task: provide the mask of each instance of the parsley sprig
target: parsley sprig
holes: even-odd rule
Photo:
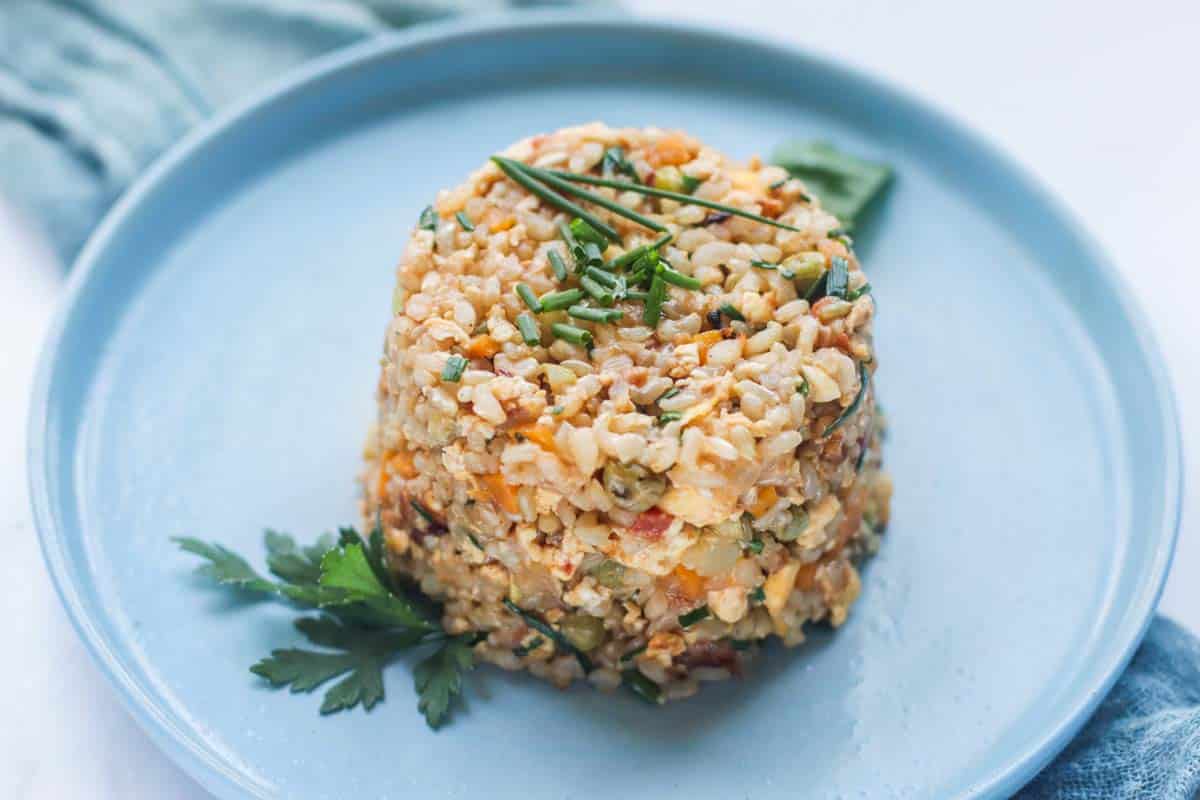
[[[289,686],[292,693],[308,693],[340,677],[326,692],[319,712],[328,714],[357,707],[369,710],[385,698],[383,670],[405,652],[420,646],[436,645],[436,649],[414,669],[419,709],[434,730],[448,719],[463,690],[463,675],[474,666],[475,635],[448,636],[439,625],[440,609],[409,595],[385,566],[383,534],[378,526],[364,539],[353,528],[342,528],[337,539],[327,534],[309,546],[299,546],[291,536],[270,530],[265,533],[268,571],[277,581],[260,574],[246,559],[221,545],[192,538],[175,539],[182,549],[206,560],[197,572],[233,589],[273,596],[302,609],[319,611],[318,615],[300,617],[294,624],[309,644],[321,649],[293,648],[276,649],[249,669],[276,687]]]

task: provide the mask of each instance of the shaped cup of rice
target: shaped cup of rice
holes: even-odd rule
[[[605,689],[624,683],[652,702],[689,696],[701,682],[739,674],[760,641],[775,635],[791,646],[803,641],[806,622],[842,623],[860,591],[859,560],[876,549],[888,516],[891,483],[880,467],[880,426],[874,396],[873,301],[849,240],[799,181],[756,160],[740,165],[684,133],[591,124],[521,140],[438,199],[421,217],[401,260],[378,386],[378,419],[368,438],[363,516],[384,526],[390,565],[444,604],[444,628],[453,633],[478,632],[477,656],[507,669],[526,669],[563,687],[581,677]]]

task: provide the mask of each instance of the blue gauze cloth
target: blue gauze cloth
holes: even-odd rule
[[[459,13],[499,9],[502,0],[464,0],[439,2],[347,2],[340,0],[145,0],[129,3],[52,0],[0,0],[0,192],[24,207],[44,224],[63,259],[69,262],[101,215],[149,162],[198,122],[298,63],[384,30]],[[1121,798],[1192,800],[1200,786],[1200,642],[1172,622],[1159,617],[1124,675],[1075,741],[1018,796],[1070,800]]]

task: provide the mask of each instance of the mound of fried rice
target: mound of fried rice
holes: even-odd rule
[[[887,519],[891,484],[880,468],[881,427],[874,396],[873,301],[849,240],[798,179],[756,160],[739,164],[684,133],[653,129],[615,129],[596,123],[521,140],[504,154],[531,165],[599,175],[605,152],[618,146],[642,183],[673,187],[689,175],[696,196],[778,219],[804,231],[791,231],[701,207],[609,188],[598,192],[667,226],[674,236],[660,254],[675,269],[702,282],[700,292],[672,285],[657,327],[644,325],[640,301],[619,301],[625,317],[608,323],[583,322],[556,311],[538,314],[542,343],[527,346],[514,323],[525,307],[513,288],[523,281],[538,295],[563,289],[547,259],[553,249],[571,264],[557,225],[570,219],[513,182],[491,162],[436,198],[434,230],[415,228],[399,265],[391,322],[387,325],[378,391],[378,418],[367,439],[363,510],[368,526],[382,520],[391,567],[444,603],[444,627],[451,633],[477,632],[476,656],[506,669],[525,669],[562,687],[581,677],[602,688],[652,681],[655,699],[687,697],[704,681],[738,675],[764,638],[778,635],[787,646],[804,641],[806,623],[842,624],[860,591],[859,562],[875,550]],[[836,256],[849,262],[848,298],[826,297],[810,305],[792,267],[828,266]],[[600,208],[588,208],[622,233],[605,258],[654,240],[658,234]],[[591,349],[552,337],[549,326],[559,320],[592,331]],[[457,382],[443,378],[453,353],[469,361]],[[728,304],[744,321],[714,313]],[[455,219],[463,211],[475,230]]]

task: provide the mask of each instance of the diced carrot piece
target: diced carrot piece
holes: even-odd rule
[[[508,230],[514,226],[516,222],[516,218],[510,215],[505,217],[493,226],[489,226],[495,231],[504,231]]]
[[[494,501],[505,511],[511,514],[519,514],[519,506],[516,492],[503,478],[500,474],[494,473],[481,476],[481,480],[488,489]]]
[[[647,159],[653,166],[658,167],[668,165],[680,165],[686,163],[692,159],[691,152],[682,136],[674,133],[664,137],[657,142],[648,154]]]
[[[411,479],[416,477],[419,473],[414,464],[411,456],[407,451],[401,450],[393,453],[386,461],[389,469],[394,473],[405,479]]]
[[[552,453],[557,452],[555,444],[554,433],[549,426],[533,423],[518,426],[514,430],[515,433],[535,443],[545,450]]]
[[[778,500],[778,494],[776,490],[773,486],[767,486],[758,488],[758,495],[755,504],[750,510],[752,515],[757,518],[767,513]]]
[[[723,336],[721,331],[717,330],[711,330],[696,334],[692,337],[692,341],[698,344],[698,352],[701,363],[705,363],[708,349],[713,345],[722,340]]]
[[[499,343],[488,334],[483,334],[473,338],[469,343],[465,351],[467,356],[473,359],[480,358],[491,358],[502,349]]]
[[[674,570],[674,575],[679,584],[681,591],[689,598],[694,600],[699,599],[705,595],[704,579],[697,573],[682,565],[677,565]]]
[[[815,576],[818,569],[821,565],[821,561],[817,561],[801,565],[795,580],[795,586],[802,591],[811,591],[815,586]]]

